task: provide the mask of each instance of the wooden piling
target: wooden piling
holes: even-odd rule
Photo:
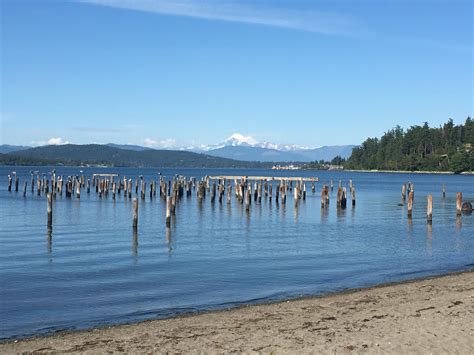
[[[52,226],[53,206],[52,203],[53,202],[52,195],[51,193],[47,193],[47,224],[48,228],[51,228]]]
[[[406,199],[406,192],[407,186],[408,185],[404,184],[402,186],[402,201],[404,202]]]
[[[25,179],[23,189],[23,194],[24,198],[26,196],[27,186],[27,182]]]
[[[114,181],[112,184],[112,197],[114,201],[116,198],[116,184]]]
[[[12,190],[12,178],[9,174],[8,176],[8,192],[11,192]]]
[[[281,194],[281,201],[282,205],[285,205],[286,203],[286,193],[287,187],[286,182],[283,182]]]
[[[456,214],[457,216],[461,216],[462,212],[462,192],[457,192],[456,197]]]
[[[430,223],[432,222],[432,196],[430,193],[427,197],[427,222]]]
[[[166,198],[166,227],[170,227],[171,223],[171,198],[172,197],[168,196]]]
[[[78,181],[76,181],[76,198],[79,199],[80,199],[81,191],[81,183]]]
[[[445,185],[443,182],[442,191],[442,197],[445,198],[446,196],[446,190]]]
[[[269,202],[273,201],[272,200],[273,185],[271,182],[269,185]]]
[[[252,195],[251,188],[251,183],[247,188],[245,194],[245,208],[247,212],[250,210],[251,198],[251,193]]]
[[[411,190],[408,196],[408,200],[407,209],[408,218],[411,218],[412,216],[413,202],[414,196],[414,192],[412,191]]]
[[[133,229],[135,229],[136,230],[138,226],[138,200],[139,199],[135,198],[133,200]]]
[[[210,192],[210,197],[211,203],[214,203],[215,202],[216,190],[216,184],[214,181],[212,184],[212,188]]]
[[[355,206],[356,204],[356,191],[354,186],[352,189],[351,195],[352,199],[352,206]]]
[[[227,204],[231,204],[232,188],[231,183],[230,185],[230,181],[229,184],[227,186]]]
[[[19,178],[15,173],[15,192],[18,192],[19,186]]]
[[[347,203],[347,191],[345,187],[343,188],[342,189],[342,194],[340,204],[341,209],[346,209]]]

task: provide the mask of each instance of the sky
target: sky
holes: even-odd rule
[[[378,137],[397,124],[405,128],[427,122],[432,126],[439,126],[450,118],[459,124],[473,114],[474,81],[473,64],[473,2],[469,0],[262,0],[245,1],[185,0],[90,0],[84,1],[0,0],[1,29],[0,144],[31,145],[73,143],[106,143],[137,144],[155,147],[176,147],[218,143],[236,132],[252,136],[257,140],[317,147],[324,145],[359,144],[368,137]]]

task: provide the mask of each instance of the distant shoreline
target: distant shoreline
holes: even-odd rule
[[[75,165],[53,164],[37,165],[17,164],[13,165],[7,164],[0,164],[0,167],[36,167],[73,168],[101,168],[112,169],[116,168],[139,169],[210,169],[224,169],[247,170],[253,170],[257,169],[268,170],[272,170],[272,167],[202,167],[170,166],[165,167],[161,166],[146,166],[142,167],[126,166],[100,165],[93,165],[85,166]],[[466,171],[458,173],[450,171],[419,171],[397,170],[360,169],[323,169],[301,168],[289,171],[304,171],[311,170],[318,171],[347,172],[378,173],[412,174],[429,174],[452,175],[474,175],[474,171]],[[288,170],[278,170],[281,171],[288,171]]]
[[[474,286],[474,269],[385,284],[367,288],[347,290],[330,294],[223,310],[184,315],[160,320],[153,320],[86,330],[61,332],[47,336],[37,336],[18,340],[12,339],[0,341],[0,353],[48,352],[99,353],[123,351],[127,353],[143,352],[231,352],[273,351],[284,352],[315,352],[332,353],[350,350],[388,353],[415,352],[429,353],[449,349],[455,352],[468,353],[474,345],[474,341],[468,334],[471,321],[471,291]]]
[[[378,173],[386,173],[407,174],[431,174],[452,175],[474,175],[474,171],[467,171],[456,174],[455,172],[449,171],[418,171],[396,170],[388,170],[368,169],[364,170],[364,169],[345,169],[342,171],[353,172],[357,172]]]

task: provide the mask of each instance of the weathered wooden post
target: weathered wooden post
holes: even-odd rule
[[[413,202],[414,196],[414,192],[412,191],[411,190],[408,196],[408,201],[407,208],[408,218],[411,218],[412,216]]]
[[[347,191],[345,187],[342,190],[341,205],[340,205],[342,209],[346,209],[347,203]]]
[[[47,224],[48,228],[51,228],[52,226],[53,206],[52,203],[53,201],[51,193],[47,193]]]
[[[133,200],[133,229],[136,230],[138,226],[138,200],[139,199],[135,198]]]
[[[116,185],[115,180],[112,184],[112,197],[114,201],[116,198]]]
[[[251,198],[251,184],[249,184],[245,192],[245,208],[247,212],[250,210]]]
[[[302,198],[304,202],[306,198],[306,185],[303,181],[303,193]]]
[[[19,178],[17,174],[15,172],[15,192],[18,192],[19,184]]]
[[[144,200],[145,200],[146,192],[146,184],[145,180],[142,180],[141,185],[141,199]]]
[[[315,182],[313,177],[312,179],[312,183],[311,188],[313,194],[315,191]]]
[[[40,196],[41,192],[41,188],[42,182],[38,174],[37,179],[37,195]]]
[[[404,184],[402,186],[402,201],[405,202],[406,198],[406,192],[407,186],[408,185]]]
[[[128,190],[128,196],[130,200],[132,197],[132,188],[133,182],[132,184],[132,180],[131,177],[128,181],[128,187],[127,192]]]
[[[31,185],[31,193],[34,193],[34,183],[35,185],[34,175],[35,174],[31,173],[31,177],[30,181]]]
[[[81,189],[81,184],[78,180],[76,183],[76,198],[79,199],[80,199]]]
[[[12,190],[12,178],[9,174],[8,176],[8,192],[11,192]]]
[[[227,204],[231,204],[232,188],[230,181],[229,184],[227,186]]]
[[[462,192],[457,192],[456,197],[456,214],[457,216],[461,216],[462,212]]]
[[[166,196],[166,227],[170,227],[171,223],[171,205],[172,203],[171,198],[170,196]]]
[[[86,190],[87,188],[87,194],[90,194],[90,179],[87,179]]]
[[[286,191],[287,189],[286,182],[283,182],[281,194],[281,201],[282,205],[285,205],[286,203]]]
[[[356,197],[355,186],[354,188],[353,186],[351,195],[352,199],[352,206],[355,206],[356,204]]]
[[[269,202],[273,201],[272,200],[272,197],[273,183],[270,183],[269,186]]]
[[[325,193],[326,185],[323,185],[322,189],[321,190],[321,208],[325,208]]]
[[[299,188],[297,184],[293,190],[294,204],[296,206],[297,206],[299,198]]]
[[[257,198],[258,203],[260,204],[262,199],[262,181],[260,181],[258,185]]]
[[[350,189],[349,192],[352,193],[353,185],[352,179],[349,180],[349,185]]]
[[[27,186],[27,182],[25,179],[23,189],[23,195],[25,198],[26,194]]]
[[[210,197],[211,203],[214,203],[216,194],[216,183],[214,180],[212,183],[212,188],[210,192]]]
[[[279,200],[279,196],[281,188],[281,182],[276,186],[275,197],[275,201],[278,205]]]
[[[333,191],[334,183],[333,185],[333,181],[331,178],[330,183],[330,187],[332,192]]]
[[[342,194],[343,192],[341,187],[338,187],[336,198],[336,204],[338,208],[341,207]]]
[[[445,198],[446,194],[446,190],[445,185],[443,182],[442,191],[442,197]]]
[[[430,193],[427,197],[427,221],[428,223],[432,223],[432,196]]]

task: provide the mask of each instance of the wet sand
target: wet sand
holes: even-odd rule
[[[474,271],[462,273],[329,295],[269,304],[242,307],[230,310],[211,312],[162,320],[158,320],[91,330],[56,334],[51,336],[4,342],[0,343],[0,353],[84,353],[88,354],[107,353],[226,353],[230,352],[259,353],[405,353],[447,353],[474,354]]]

